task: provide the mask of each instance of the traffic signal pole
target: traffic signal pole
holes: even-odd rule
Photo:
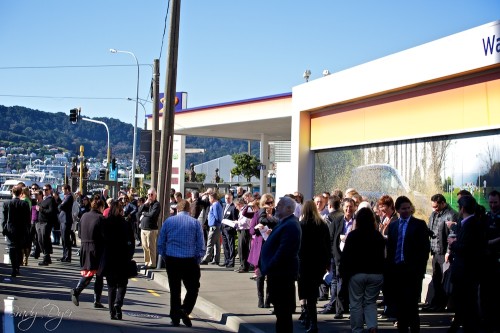
[[[70,110],[70,121],[74,124],[75,124],[80,120],[82,120],[99,124],[104,125],[106,129],[107,133],[107,159],[106,176],[106,180],[109,180],[109,165],[111,161],[110,137],[110,133],[107,124],[101,121],[99,121],[91,119],[81,117],[81,108],[75,108]],[[81,146],[81,149],[83,149],[83,146]]]
[[[105,126],[107,133],[107,157],[106,176],[106,180],[109,180],[109,167],[111,160],[110,155],[111,157],[110,140],[110,136],[109,129],[106,123],[99,121],[91,119],[85,118],[81,118],[81,120],[96,123],[101,124]]]

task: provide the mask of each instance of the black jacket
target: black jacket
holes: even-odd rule
[[[31,225],[31,211],[27,202],[18,198],[14,198],[11,200],[3,203],[3,214],[2,231],[3,235],[7,237],[9,246],[12,247],[24,247],[28,239],[28,235]]]
[[[416,218],[412,216],[408,222],[404,240],[403,253],[405,260],[405,264],[416,274],[423,277],[425,274],[430,251],[429,230],[425,221]],[[399,230],[399,219],[390,223],[389,227],[387,243],[387,255],[386,259],[389,266],[394,265],[395,261],[398,238]]]
[[[122,217],[111,216],[103,220],[102,230],[103,234],[103,253],[100,264],[98,274],[103,276],[121,278],[127,278],[128,276],[127,265],[133,257],[135,246],[135,239],[131,223],[128,222]]]
[[[158,230],[158,220],[161,210],[160,203],[156,200],[150,204],[146,203],[142,205],[139,209],[138,214],[140,221],[140,228],[143,230]]]
[[[39,215],[38,222],[41,223],[47,223],[50,225],[55,226],[58,220],[58,212],[56,200],[51,196],[41,200],[43,201],[39,203],[40,210],[39,208]]]

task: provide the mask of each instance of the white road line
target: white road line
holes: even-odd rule
[[[14,326],[13,305],[14,299],[13,297],[9,297],[5,299],[4,300],[4,305],[3,332],[6,333],[15,333]]]

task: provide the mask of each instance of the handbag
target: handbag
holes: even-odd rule
[[[135,260],[132,259],[128,264],[127,271],[128,278],[132,278],[137,276],[138,274],[137,264]]]

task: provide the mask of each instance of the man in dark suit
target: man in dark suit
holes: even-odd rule
[[[235,262],[235,242],[236,230],[235,228],[225,224],[222,224],[222,234],[224,253],[225,261],[223,265],[228,268],[234,268]],[[233,197],[230,192],[225,195],[225,202],[223,206],[223,220],[237,221],[239,212],[235,206],[233,202]]]
[[[71,193],[71,189],[70,185],[66,184],[62,186],[64,197],[60,205],[58,206],[59,214],[58,216],[61,230],[63,250],[63,257],[58,261],[65,262],[71,262],[72,241],[71,238],[71,229],[73,222],[72,213],[72,209],[74,200]]]
[[[267,240],[262,247],[260,259],[260,267],[262,275],[267,275],[267,280],[271,301],[274,306],[274,312],[276,316],[276,333],[292,333],[293,329],[292,314],[294,313],[296,304],[295,297],[295,281],[297,280],[299,263],[298,255],[301,238],[301,229],[297,217],[293,214],[295,209],[295,201],[288,197],[283,197],[279,201],[276,207],[276,217],[279,218],[279,223],[272,231]]]
[[[332,266],[333,276],[331,284],[331,299],[324,309],[321,313],[326,314],[331,313],[335,313],[334,319],[343,319],[343,313],[349,311],[349,299],[347,283],[342,283],[344,282],[340,276],[338,268],[340,261],[342,251],[341,249],[342,239],[345,240],[349,231],[352,229],[354,219],[355,203],[353,199],[349,198],[344,198],[342,202],[342,209],[331,215],[332,222],[329,225],[330,237],[332,253],[332,257],[334,262]]]
[[[20,273],[19,270],[22,259],[22,250],[25,246],[29,237],[29,232],[31,224],[31,213],[29,205],[27,202],[19,198],[22,192],[22,187],[18,185],[12,188],[13,199],[9,201],[4,202],[3,207],[3,211],[2,234],[7,237],[7,242],[9,250],[9,257],[12,267],[11,277],[15,277]]]
[[[463,195],[458,201],[460,215],[463,219],[458,225],[456,238],[452,237],[447,238],[451,254],[451,280],[453,285],[452,298],[455,309],[455,314],[453,322],[448,332],[457,332],[460,326],[463,326],[463,332],[477,332],[479,324],[478,303],[478,289],[480,278],[480,273],[483,267],[486,245],[486,239],[484,235],[484,225],[477,213],[478,206],[473,196]]]
[[[44,255],[43,259],[37,264],[41,266],[46,266],[52,263],[51,257],[50,256],[53,251],[50,236],[52,227],[58,222],[57,211],[57,205],[55,200],[52,195],[52,189],[50,184],[45,184],[43,187],[43,200],[37,205],[36,209],[39,213],[38,222],[36,223],[37,237],[40,247]]]
[[[429,230],[425,221],[416,218],[412,216],[414,208],[409,198],[400,195],[395,202],[395,206],[400,218],[390,223],[389,227],[387,243],[387,274],[390,278],[390,283],[386,288],[392,288],[392,292],[395,296],[397,324],[399,332],[408,332],[408,327],[412,333],[420,331],[420,322],[418,305],[421,297],[422,283],[425,273],[430,250]]]

